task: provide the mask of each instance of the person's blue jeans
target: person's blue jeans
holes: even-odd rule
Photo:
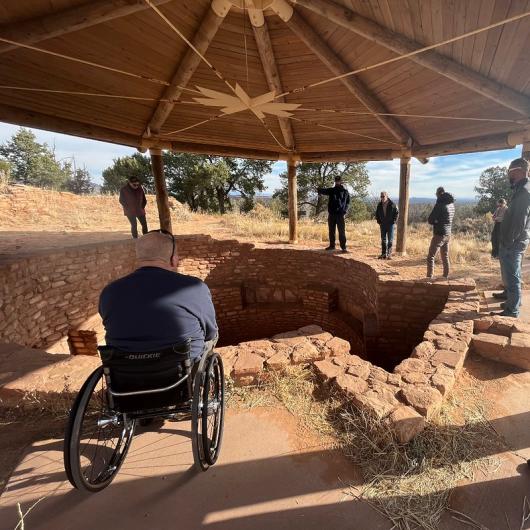
[[[381,252],[382,256],[390,256],[392,253],[393,242],[394,232],[394,224],[386,225],[382,224],[380,225],[381,237],[381,244],[382,250]]]
[[[501,244],[499,250],[499,255],[502,279],[504,284],[507,297],[505,304],[504,312],[514,316],[518,316],[521,303],[521,297],[522,293],[521,284],[521,267],[522,261],[527,245],[523,243],[515,243],[512,247],[506,248]]]

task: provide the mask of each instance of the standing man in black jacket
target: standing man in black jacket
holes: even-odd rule
[[[343,253],[347,253],[345,226],[345,216],[348,210],[350,199],[348,190],[343,186],[341,176],[335,177],[335,186],[330,188],[318,188],[318,194],[329,196],[328,207],[329,246],[325,250],[335,250],[335,234],[336,228],[338,228],[340,245]]]
[[[398,218],[398,208],[388,196],[387,191],[382,191],[380,195],[381,200],[378,204],[376,210],[376,221],[380,226],[382,251],[378,259],[391,259],[393,243],[394,230],[394,226]]]
[[[434,261],[439,249],[440,251],[443,267],[443,274],[444,278],[448,277],[450,272],[449,251],[449,245],[455,209],[454,204],[454,197],[445,191],[443,187],[439,187],[436,191],[437,200],[433,209],[428,218],[428,223],[433,226],[433,235],[430,246],[427,259],[427,277],[432,279],[434,271]]]
[[[530,185],[528,176],[529,168],[529,162],[523,158],[519,158],[512,161],[508,170],[508,177],[513,193],[507,210],[500,227],[500,236],[499,255],[502,277],[505,288],[504,293],[494,293],[495,298],[506,298],[506,302],[500,306],[504,309],[500,315],[518,318],[521,301],[521,266],[524,255],[530,241]]]

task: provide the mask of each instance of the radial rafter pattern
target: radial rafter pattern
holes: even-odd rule
[[[156,147],[260,157],[290,157],[293,153],[305,159],[387,159],[407,152],[419,157],[441,153],[508,147],[529,137],[530,74],[526,51],[530,42],[530,2],[503,0],[477,0],[474,8],[462,11],[430,0],[421,3],[379,0],[322,1],[318,0],[199,0],[184,3],[173,0],[61,0],[51,4],[45,0],[5,1],[0,12],[0,120],[61,131],[141,147]]]

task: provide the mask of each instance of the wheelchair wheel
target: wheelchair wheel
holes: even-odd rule
[[[224,374],[222,360],[218,354],[214,353],[211,357],[206,360],[206,368],[197,373],[194,385],[194,397],[192,407],[192,443],[195,463],[200,470],[206,471],[210,465],[215,464],[219,454],[222,440],[224,420]]]
[[[99,366],[89,377],[80,390],[71,410],[64,441],[64,461],[66,473],[70,482],[75,488],[95,492],[102,490],[111,483],[121,466],[127,453],[134,434],[135,420],[110,409],[107,398],[107,389],[103,373],[103,368]]]

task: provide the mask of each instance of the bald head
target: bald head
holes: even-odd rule
[[[173,251],[173,241],[171,235],[158,232],[151,232],[139,238],[136,242],[136,255],[139,266],[151,265],[156,266],[160,266],[166,268],[172,268],[176,266],[177,262],[177,250],[175,244],[175,249],[172,260],[171,258]]]

